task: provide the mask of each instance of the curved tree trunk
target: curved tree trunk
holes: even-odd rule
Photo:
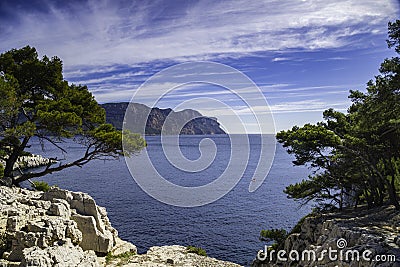
[[[389,195],[390,203],[394,205],[398,211],[399,209],[400,211],[400,205],[397,196],[395,185],[395,176],[393,176],[392,175],[391,180],[390,184],[388,180],[386,180],[387,182],[388,191]]]

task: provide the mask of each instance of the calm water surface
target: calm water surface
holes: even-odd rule
[[[287,154],[280,144],[276,144],[276,153],[273,165],[263,185],[256,192],[248,193],[248,187],[257,164],[260,151],[260,136],[250,135],[250,159],[244,175],[235,188],[222,198],[215,202],[202,207],[188,208],[173,207],[159,202],[146,194],[135,182],[131,176],[124,160],[104,161],[92,162],[82,168],[75,167],[39,179],[66,189],[86,192],[93,196],[98,204],[106,207],[112,225],[118,230],[120,237],[133,243],[138,247],[139,253],[143,253],[151,246],[179,244],[184,246],[191,245],[204,248],[210,256],[248,266],[259,249],[263,249],[264,244],[259,239],[260,230],[270,228],[280,228],[291,229],[299,219],[310,211],[310,207],[299,208],[298,204],[291,200],[282,192],[285,187],[308,176],[308,169],[299,167],[293,167],[291,162],[293,158]],[[167,179],[176,184],[187,186],[197,186],[208,183],[219,176],[229,163],[230,153],[229,135],[220,136],[180,136],[180,148],[186,157],[193,160],[200,156],[199,143],[205,137],[213,139],[217,147],[216,158],[208,168],[198,173],[190,173],[181,171],[170,164],[164,155],[159,136],[146,136],[148,154],[158,171]],[[38,141],[34,140],[31,148],[32,152],[67,160],[81,155],[83,148],[69,140],[63,145],[69,152],[64,156],[50,146],[46,146],[46,150],[42,151]],[[271,135],[269,147],[275,145],[275,140]],[[140,155],[135,159],[141,161]],[[164,143],[168,145],[168,139]]]

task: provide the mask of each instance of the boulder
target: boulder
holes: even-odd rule
[[[60,255],[72,247],[78,248],[84,251],[91,251],[95,253],[105,254],[113,250],[118,232],[111,226],[105,209],[97,206],[93,198],[87,194],[79,192],[72,192],[55,187],[46,192],[40,192],[17,188],[0,187],[0,235],[6,238],[6,250],[1,257],[9,262],[20,262],[24,260],[26,264],[31,264],[37,266],[48,266],[55,266],[54,257],[49,256],[53,253],[51,248],[57,245],[57,249],[54,253]],[[131,245],[130,249],[136,249],[135,245]],[[69,244],[62,246],[56,244]]]
[[[30,247],[37,246],[41,248],[46,248],[60,241],[70,240],[73,244],[79,244],[82,240],[82,232],[78,228],[74,221],[56,217],[52,218],[48,217],[44,217],[39,220],[30,221],[26,223],[24,231],[7,232],[11,241],[10,253],[7,258],[8,260],[15,261],[21,260],[23,250]]]
[[[72,216],[72,219],[76,222],[79,229],[82,233],[84,233],[82,241],[79,245],[85,250],[93,250],[100,253],[105,253],[110,252],[114,244],[114,238],[111,232],[103,230],[103,233],[99,231],[97,225],[96,221],[92,216],[88,216],[77,214]]]
[[[52,203],[49,209],[49,214],[65,217],[69,217],[76,222],[78,228],[83,234],[80,246],[85,250],[93,250],[99,253],[108,253],[114,245],[114,240],[117,235],[117,231],[110,224],[105,208],[98,207],[92,197],[85,193],[79,192],[72,192],[60,189],[55,187],[44,193],[42,197],[43,200],[50,200]]]
[[[121,238],[117,237],[116,240],[115,244],[111,251],[111,254],[116,256],[119,255],[127,253],[132,253],[137,254],[137,247],[131,243],[120,239]]]
[[[100,266],[97,261],[97,257],[93,251],[88,251],[84,252],[79,246],[76,246],[69,242],[59,245],[57,245],[43,249],[37,246],[32,247],[24,249],[23,253],[23,257],[21,262],[21,266],[29,266],[52,267],[60,267],[67,266],[72,267],[76,266],[77,267],[81,266],[94,267]]]
[[[48,214],[50,215],[59,216],[64,218],[68,218],[71,216],[71,212],[69,203],[66,200],[62,199],[54,199],[50,206],[48,210]]]

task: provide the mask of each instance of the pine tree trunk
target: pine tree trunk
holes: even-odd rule
[[[395,206],[397,210],[400,210],[400,205],[397,197],[395,185],[395,178],[394,174],[391,178],[391,183],[389,184],[388,182],[388,188],[391,205],[392,203]]]
[[[11,177],[11,179],[14,175],[13,174],[14,170],[14,166],[17,161],[19,157],[22,153],[26,147],[31,137],[25,136],[23,140],[19,146],[18,147],[14,147],[11,154],[10,154],[8,159],[6,161],[6,165],[4,171],[4,177]],[[16,185],[14,181],[13,180],[14,185]]]

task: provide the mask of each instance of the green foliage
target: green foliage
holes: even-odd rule
[[[6,160],[4,175],[12,178],[15,184],[31,178],[38,177],[73,166],[82,166],[94,159],[107,159],[125,155],[129,156],[138,152],[146,145],[142,137],[128,132],[124,135],[124,141],[127,145],[124,150],[122,146],[122,134],[110,125],[105,124],[105,111],[96,101],[86,86],[70,84],[63,78],[62,69],[62,61],[57,57],[49,58],[45,56],[40,59],[35,48],[27,46],[20,49],[13,49],[0,55],[0,93],[1,97],[0,102],[0,150],[0,159]],[[13,167],[19,156],[23,155],[30,139],[34,137],[51,144],[65,152],[59,144],[66,138],[77,137],[73,139],[87,148],[82,157],[74,161],[36,172],[14,176]]]
[[[316,218],[321,216],[318,209],[316,211],[315,208],[312,212],[306,215],[300,219],[292,229],[289,234],[300,233],[302,229],[301,228],[301,227],[306,219],[310,217]]]
[[[38,190],[36,191],[41,191],[45,192],[49,191],[51,187],[47,182],[41,181],[34,181],[32,185],[31,185],[33,189]]]
[[[329,207],[329,202],[327,203],[326,199],[331,199],[334,203],[338,203],[340,201],[338,198],[340,192],[335,179],[332,179],[325,173],[319,174],[313,176],[309,176],[309,180],[302,180],[301,182],[289,185],[284,191],[289,197],[298,200],[303,200],[303,204],[313,201],[321,206]]]
[[[5,74],[6,75],[0,75],[0,95],[2,96],[0,99],[0,110],[3,112],[0,112],[0,125],[6,124],[13,119],[18,115],[18,111],[21,105],[17,100],[17,94],[15,89],[18,85],[16,79],[9,75]]]
[[[199,247],[192,246],[188,246],[187,248],[187,252],[189,253],[193,253],[201,256],[207,256],[207,254],[205,250]]]
[[[288,235],[288,232],[284,229],[272,229],[268,230],[262,230],[260,234],[260,240],[263,241],[270,242],[274,242],[271,246],[272,249],[277,250],[282,249],[284,245],[284,243]]]
[[[388,28],[389,38],[387,41],[388,47],[390,48],[395,47],[395,51],[400,54],[400,20],[396,20],[398,21],[388,23]]]
[[[271,252],[273,250],[277,251],[283,249],[284,249],[285,242],[288,236],[292,234],[299,233],[300,233],[302,229],[301,228],[306,218],[320,216],[320,214],[314,211],[313,211],[300,219],[297,223],[289,233],[284,229],[278,229],[262,230],[260,233],[260,239],[261,241],[265,241],[269,243],[273,242],[268,248],[267,252]],[[275,259],[269,259],[269,261],[273,260],[277,260]]]
[[[31,153],[27,151],[23,151],[22,153],[21,151],[21,156],[32,156],[32,153]]]
[[[342,207],[348,205],[356,205],[361,202],[366,202],[370,207],[383,205],[387,201],[400,209],[398,198],[400,179],[399,171],[400,145],[400,57],[385,59],[379,70],[381,74],[368,82],[366,92],[350,91],[350,98],[352,102],[347,114],[330,109],[324,112],[324,121],[315,125],[307,124],[302,127],[295,126],[291,130],[278,132],[277,137],[278,142],[282,143],[289,153],[295,156],[294,165],[307,165],[314,171],[307,179],[287,187],[284,192],[290,197],[304,204],[312,201],[322,208]],[[400,20],[389,24],[389,34],[388,47],[394,47],[396,52],[400,54]]]
[[[110,252],[108,252],[105,258],[106,262],[106,265],[110,264],[112,262],[117,260],[118,261],[117,266],[122,266],[126,264],[132,256],[137,255],[135,254],[137,253],[128,251],[129,252],[121,253],[123,254],[114,255]]]
[[[277,134],[277,140],[282,143],[284,147],[286,147],[289,154],[295,154],[296,160],[292,162],[296,165],[303,165],[310,163],[312,167],[324,167],[329,161],[329,152],[326,148],[340,144],[340,138],[332,131],[321,125],[315,125],[307,124],[302,127],[295,126],[290,130],[286,131],[282,131]]]
[[[393,158],[395,157],[388,159],[381,159],[377,165],[377,169],[386,177],[386,181],[390,183],[393,181],[394,184],[396,189],[399,190],[400,186],[400,158]]]
[[[147,146],[146,142],[139,134],[130,132],[129,130],[123,130],[122,135],[122,141],[124,149],[124,155],[126,156],[130,156],[140,151],[142,148]]]

